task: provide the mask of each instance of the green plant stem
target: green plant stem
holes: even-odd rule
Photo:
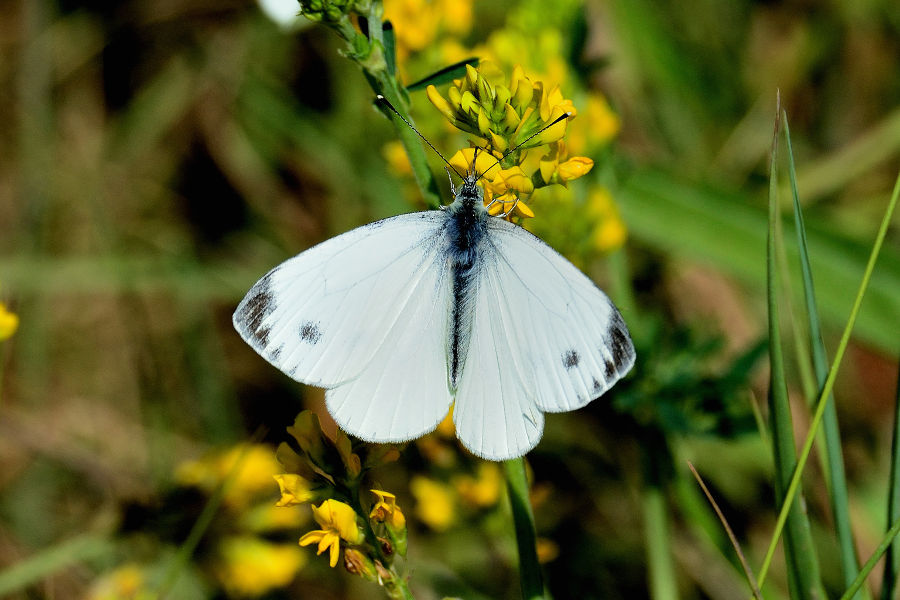
[[[529,497],[529,491],[524,457],[504,461],[503,465],[512,513],[519,559],[519,573],[522,591],[523,600],[541,600],[545,599],[541,568],[538,560],[536,546],[536,530]]]
[[[900,195],[900,175],[899,173],[887,208],[874,244],[850,314],[829,372],[816,404],[816,409],[804,444],[784,499],[783,505],[759,576],[759,584],[762,586],[786,520],[790,504],[798,491],[800,479],[816,435],[821,424],[828,397],[832,392],[837,373],[847,346],[866,290]]]
[[[650,596],[651,600],[676,600],[678,596],[675,573],[670,553],[670,539],[668,527],[668,514],[664,494],[657,485],[646,485],[643,491],[643,516],[645,532],[644,536],[646,548],[649,574]]]
[[[898,376],[894,412],[894,416],[888,502],[888,523],[893,523],[900,519],[900,365],[898,365]],[[896,544],[891,544],[887,549],[882,583],[881,600],[891,600],[894,596],[900,569],[900,551]]]

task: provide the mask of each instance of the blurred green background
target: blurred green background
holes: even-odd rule
[[[287,583],[253,590],[236,583],[233,555],[252,564],[255,542],[285,549],[312,526],[307,513],[262,526],[247,515],[278,497],[264,458],[254,465],[264,474],[245,499],[224,504],[188,562],[173,570],[173,558],[215,488],[215,457],[254,437],[274,445],[302,407],[322,411],[322,391],[293,383],[253,353],[231,329],[230,312],[251,284],[269,268],[319,241],[378,218],[424,208],[415,187],[391,152],[392,127],[372,106],[372,92],[331,31],[303,22],[279,26],[249,0],[186,0],[103,2],[12,0],[0,8],[0,300],[21,317],[18,333],[0,345],[0,586],[12,598],[139,598],[126,590],[177,577],[172,597],[367,598],[380,592],[303,548]],[[655,529],[647,515],[665,514],[678,594],[685,598],[742,598],[748,595],[726,539],[686,468],[692,459],[713,490],[754,565],[759,564],[776,517],[770,459],[751,407],[764,404],[765,260],[767,165],[778,89],[789,118],[816,284],[830,351],[845,322],[900,161],[900,9],[894,0],[676,2],[643,0],[487,3],[399,0],[384,3],[402,44],[398,58],[407,84],[463,57],[490,55],[505,68],[520,61],[528,74],[559,84],[580,111],[591,97],[604,97],[620,121],[616,138],[581,144],[596,165],[590,177],[572,183],[572,201],[536,218],[532,227],[620,300],[638,347],[638,365],[628,381],[578,413],[548,416],[544,440],[528,458],[533,469],[535,513],[550,590],[558,598],[648,598],[647,566]],[[412,586],[418,597],[516,598],[515,549],[501,483],[450,439],[437,434],[406,448],[400,461],[376,474],[409,515]],[[869,555],[883,531],[900,316],[900,247],[895,220],[868,292],[836,392],[860,555]],[[577,240],[578,201],[600,186],[609,191],[629,234],[623,250],[608,255]],[[838,592],[837,554],[821,469],[814,459],[804,480],[826,587]],[[448,156],[463,145],[420,92],[411,102],[421,131]],[[796,427],[803,432],[808,415],[799,374],[792,383]],[[776,560],[773,597],[786,597],[783,569]],[[243,554],[222,549],[241,539]]]

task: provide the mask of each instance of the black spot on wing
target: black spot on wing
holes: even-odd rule
[[[595,394],[600,394],[603,390],[603,385],[600,381],[593,377],[592,382],[592,392]]]
[[[302,341],[309,343],[311,345],[317,344],[321,339],[322,335],[320,330],[318,324],[307,321],[301,324],[299,333]]]
[[[620,315],[616,312],[615,317],[608,333],[609,337],[606,341],[610,352],[612,356],[612,364],[607,363],[606,368],[608,374],[611,370],[618,373],[622,367],[631,364],[634,358],[634,349],[626,326]]]
[[[270,287],[270,280],[274,271],[268,274],[256,283],[238,308],[234,320],[240,332],[246,339],[259,347],[267,346],[271,327],[263,325],[264,321],[276,308],[276,302]]]
[[[579,355],[577,351],[573,349],[568,351],[563,355],[562,359],[562,363],[564,367],[568,370],[577,367],[580,361]]]
[[[605,375],[607,379],[611,378],[615,375],[616,371],[616,365],[612,360],[605,362]]]

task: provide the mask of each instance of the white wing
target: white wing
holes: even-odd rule
[[[321,243],[273,269],[251,288],[232,316],[236,331],[265,359],[297,381],[329,389],[325,398],[330,413],[344,430],[362,439],[379,442],[408,440],[432,430],[447,413],[450,404],[445,351],[450,300],[449,268],[442,258],[444,213],[428,211],[389,218],[354,230]]]
[[[605,392],[632,367],[636,356],[625,323],[609,299],[592,281],[558,253],[525,230],[500,219],[490,219],[484,242],[484,252],[474,292],[476,296],[469,348],[457,389],[454,416],[458,438],[473,452],[491,460],[504,460],[525,454],[539,442],[543,428],[543,412],[562,412],[582,407]]]

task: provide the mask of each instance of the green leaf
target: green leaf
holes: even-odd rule
[[[424,89],[431,85],[439,85],[460,78],[466,74],[466,66],[471,65],[476,66],[480,59],[477,57],[470,57],[439,70],[407,86],[406,90],[410,92]]]
[[[830,499],[840,551],[842,572],[845,586],[850,586],[859,573],[857,556],[849,513],[849,502],[838,421],[833,395],[829,394],[823,418],[823,426],[825,442],[825,467],[828,474]],[[788,162],[799,256],[800,260],[810,343],[816,380],[817,392],[823,389],[828,373],[828,360],[823,340],[808,250],[806,232],[800,202],[788,122],[786,113],[782,111],[788,154]]]
[[[776,497],[784,513],[784,506],[790,506],[785,522],[784,547],[791,597],[804,600],[825,597],[821,582],[819,565],[811,535],[810,524],[802,505],[802,496],[799,491],[792,497],[788,494],[797,460],[781,338],[778,284],[781,275],[777,258],[777,247],[780,240],[780,213],[778,207],[777,182],[777,151],[780,117],[778,113],[771,154],[769,201],[769,216],[766,259],[770,374],[768,398],[772,431],[772,443],[775,462],[775,481]],[[771,552],[760,572],[759,585],[762,586]]]
[[[396,76],[396,52],[395,35],[392,23],[386,20],[382,24],[382,31],[385,59],[388,71],[392,76]]]

